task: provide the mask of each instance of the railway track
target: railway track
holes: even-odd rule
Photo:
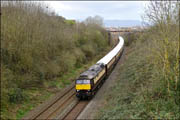
[[[41,105],[30,112],[23,118],[22,119],[24,120],[29,119],[33,120],[38,119],[76,119],[78,116],[82,111],[88,103],[90,101],[80,101],[76,98],[75,93],[75,84],[73,83],[62,92],[59,93],[55,96],[49,100],[42,104]]]
[[[69,110],[69,112],[66,116],[65,115],[63,119],[67,120],[65,119],[69,120],[70,119],[76,119],[80,113],[81,113],[88,103],[90,101],[79,101],[77,105],[74,107],[73,106],[73,110],[72,108],[70,112]]]

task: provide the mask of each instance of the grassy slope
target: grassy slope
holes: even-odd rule
[[[173,118],[180,118],[179,106],[177,102],[176,104],[176,98],[179,96],[173,91],[170,92],[173,93],[169,96],[166,92],[161,92],[165,89],[167,89],[165,85],[162,85],[160,80],[155,76],[153,75],[159,70],[155,70],[153,64],[150,63],[147,59],[147,53],[146,49],[148,44],[146,43],[140,42],[137,45],[134,41],[128,48],[128,54],[125,61],[122,65],[121,67],[121,71],[119,71],[119,77],[117,81],[117,84],[112,87],[107,94],[106,97],[107,104],[105,105],[97,115],[97,118],[108,119],[130,119],[145,118],[143,119],[152,118],[158,119],[160,118],[164,118],[168,119]],[[159,75],[160,77],[163,75]],[[151,61],[153,61],[152,58]],[[127,45],[127,40],[126,43]]]
[[[100,55],[95,58],[91,61],[90,61],[86,64],[79,68],[74,69],[71,71],[67,73],[61,77],[55,79],[57,80],[53,81],[47,81],[45,84],[46,87],[38,88],[33,88],[22,91],[24,92],[24,94],[28,95],[26,99],[23,103],[19,104],[14,104],[12,103],[10,108],[2,111],[1,116],[2,114],[2,118],[7,119],[20,119],[29,111],[41,104],[41,103],[57,93],[57,92],[73,82],[74,82],[75,78],[79,76],[80,73],[88,68],[92,65],[96,63],[98,59],[99,59],[109,51],[109,48]]]
[[[19,119],[28,111],[35,107],[64,87],[69,84],[83,71],[93,64],[108,51],[109,51],[110,47],[108,44],[108,35],[106,30],[101,26],[94,23],[90,24],[85,22],[77,23],[74,21],[68,20],[56,14],[48,8],[47,12],[47,6],[43,4],[34,2],[20,2],[17,1],[13,2],[2,2],[2,24],[1,29],[2,33],[1,40],[1,53],[2,57],[1,64],[2,73],[1,86],[1,118],[6,119]],[[96,21],[93,17],[92,22]]]

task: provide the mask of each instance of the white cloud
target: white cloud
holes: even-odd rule
[[[103,17],[105,19],[126,19],[139,20],[141,19],[141,15],[143,12],[144,5],[148,3],[148,1],[45,1],[46,4],[47,2],[50,6],[52,8],[56,11],[55,12],[62,16],[63,16],[68,19],[84,19],[88,17],[89,16],[99,15]]]
[[[66,10],[73,10],[71,5],[62,4],[64,3],[60,1],[45,1],[43,2],[49,5],[49,6],[57,12],[63,11]]]

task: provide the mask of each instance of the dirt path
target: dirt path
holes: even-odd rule
[[[116,82],[119,72],[121,68],[120,69],[121,63],[122,65],[126,58],[127,57],[125,57],[127,53],[128,49],[126,48],[125,48],[120,60],[118,62],[111,74],[110,74],[108,78],[101,88],[99,90],[92,100],[90,102],[83,111],[78,117],[77,119],[95,119],[95,115],[96,117],[98,110],[99,112],[99,108],[100,108],[106,104],[105,95],[106,95],[105,93],[109,90],[111,90],[111,88],[115,83],[116,85]]]

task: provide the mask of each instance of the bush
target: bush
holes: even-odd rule
[[[117,84],[111,88],[114,90],[109,93],[114,99],[106,100],[109,102],[105,109],[103,109],[101,113],[100,118],[111,119],[109,118],[137,119],[141,118],[146,119],[180,119],[180,92],[179,69],[179,19],[177,19],[179,15],[179,3],[170,1],[152,1],[149,5],[146,12],[146,16],[147,20],[151,23],[146,30],[139,36],[135,36],[135,34],[131,36],[125,37],[125,41],[126,45],[129,45],[129,52],[126,57],[127,57],[126,61],[122,66],[120,72],[120,77]],[[130,39],[130,41],[134,41],[130,44],[126,39]]]
[[[35,2],[9,1],[4,1],[1,6],[2,12],[1,18],[2,22],[1,27],[1,52],[2,58],[1,62],[2,66],[2,78],[1,82],[2,88],[2,93],[3,97],[2,106],[12,103],[19,103],[24,100],[23,91],[35,87],[35,88],[44,87],[45,82],[54,80],[58,77],[60,77],[72,70],[77,68],[93,59],[102,51],[102,52],[106,50],[108,46],[107,41],[108,43],[107,33],[101,25],[97,26],[97,22],[95,23],[90,23],[86,24],[82,23],[78,23],[73,20],[67,20],[62,17],[57,15],[47,7],[47,5]],[[100,49],[99,46],[103,46]],[[4,110],[7,107],[3,107]]]
[[[18,103],[22,102],[24,98],[23,94],[22,89],[18,88],[17,88],[13,89],[13,90],[9,92],[9,102],[14,103]]]
[[[125,46],[130,46],[132,43],[137,41],[137,37],[138,39],[139,37],[142,33],[130,32],[132,33],[128,33],[123,36],[125,41]]]

